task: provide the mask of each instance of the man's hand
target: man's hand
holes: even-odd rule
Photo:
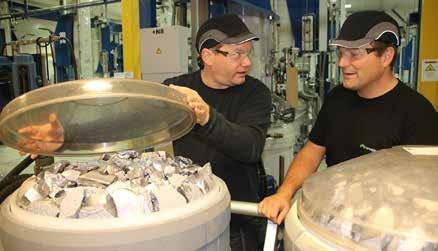
[[[209,121],[210,111],[210,107],[201,97],[197,92],[189,88],[174,85],[170,85],[169,87],[176,90],[184,95],[185,95],[185,99],[184,99],[187,105],[194,111],[196,118],[196,123],[201,124],[199,125],[204,126]]]
[[[31,158],[36,158],[36,153],[43,153],[52,152],[61,147],[64,141],[64,129],[58,120],[56,113],[51,113],[48,118],[49,122],[45,124],[33,125],[22,128],[17,131],[21,134],[26,134],[25,139],[19,141],[18,145],[21,151],[20,154],[27,153],[31,153]]]
[[[261,202],[259,203],[258,208],[258,212],[264,215],[268,218],[273,222],[277,224],[281,224],[285,218],[289,210],[290,210],[291,204],[289,196],[287,196],[277,192],[277,193],[271,196],[267,197]]]

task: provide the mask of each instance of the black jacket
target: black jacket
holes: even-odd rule
[[[261,155],[264,147],[267,129],[270,122],[271,96],[268,88],[257,79],[247,76],[244,84],[235,86],[225,89],[212,89],[205,85],[201,79],[200,71],[190,74],[183,75],[165,80],[164,84],[173,84],[190,88],[198,92],[201,97],[210,105],[210,121],[202,127],[198,125],[188,134],[174,142],[174,154],[190,158],[196,163],[202,165],[208,162],[212,165],[213,173],[224,180],[227,185],[233,200],[251,201],[255,202],[259,200],[258,191],[259,182],[257,168],[261,163]]]

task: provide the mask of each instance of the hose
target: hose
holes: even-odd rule
[[[4,183],[4,188],[3,186],[0,190],[0,204],[11,194],[18,188],[20,187],[23,182],[27,179],[33,175],[30,174],[23,174],[21,175],[15,176],[8,179],[7,182]],[[6,179],[2,180],[3,181]]]
[[[9,184],[10,180],[17,176],[19,174],[31,164],[35,161],[30,156],[30,155],[24,159],[15,167],[0,181],[0,191]]]

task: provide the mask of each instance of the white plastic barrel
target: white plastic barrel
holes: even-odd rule
[[[146,217],[102,219],[64,219],[37,215],[22,209],[16,205],[17,192],[13,193],[1,206],[0,221],[0,237],[5,251],[56,251],[60,250],[67,251],[79,250],[84,251],[139,251],[152,250],[156,251],[187,250],[216,251],[229,249],[230,195],[224,182],[215,176],[216,187],[202,198],[181,207],[151,214]]]

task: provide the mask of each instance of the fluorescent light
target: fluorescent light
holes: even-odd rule
[[[345,6],[343,6],[347,9],[352,7],[352,5],[350,4],[345,4]]]

